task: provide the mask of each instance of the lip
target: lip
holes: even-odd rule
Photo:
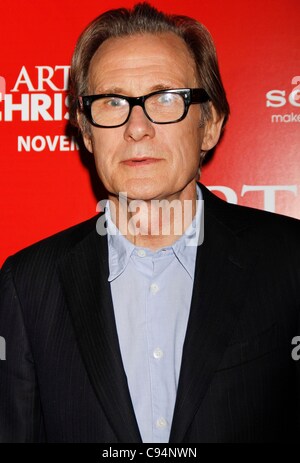
[[[121,164],[132,167],[144,167],[142,166],[153,164],[158,162],[162,160],[163,159],[158,158],[144,157],[138,157],[134,158],[131,158],[121,162],[123,163]]]

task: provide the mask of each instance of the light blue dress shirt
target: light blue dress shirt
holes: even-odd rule
[[[197,249],[195,236],[199,237],[203,201],[198,201],[196,212],[193,222],[185,233],[171,246],[154,251],[134,245],[123,236],[112,222],[108,202],[105,211],[107,224],[109,259],[109,274],[115,317],[121,353],[132,402],[143,443],[168,443],[177,392],[183,346],[190,309]],[[202,198],[200,189],[197,185],[198,200]]]

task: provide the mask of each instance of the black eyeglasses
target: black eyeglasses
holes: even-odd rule
[[[204,103],[211,99],[203,88],[184,88],[182,89],[172,89],[156,91],[143,96],[135,97],[131,97],[118,94],[104,94],[85,96],[79,96],[78,101],[80,110],[84,113],[90,123],[96,127],[109,128],[113,128],[121,126],[127,122],[134,106],[141,106],[145,114],[150,121],[156,124],[167,124],[179,122],[185,118],[191,104]]]

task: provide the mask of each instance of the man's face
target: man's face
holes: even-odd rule
[[[195,194],[195,183],[198,173],[201,148],[208,149],[206,139],[207,129],[200,128],[201,116],[201,108],[199,104],[193,104],[185,119],[177,123],[162,125],[155,124],[149,121],[140,106],[133,107],[130,118],[125,125],[115,128],[99,128],[91,126],[90,135],[84,134],[85,145],[94,155],[99,176],[110,195],[116,195],[120,192],[126,192],[129,199],[140,199],[145,200],[158,199],[193,198]],[[195,64],[183,40],[172,33],[155,35],[148,34],[109,39],[102,44],[92,58],[89,71],[89,94],[116,93],[128,96],[141,96],[160,89],[198,87]]]

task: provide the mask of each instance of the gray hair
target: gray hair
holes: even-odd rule
[[[87,94],[88,75],[91,59],[101,44],[107,39],[142,34],[158,34],[172,32],[184,40],[195,62],[198,74],[199,84],[206,90],[219,117],[224,117],[223,128],[229,116],[229,106],[221,78],[214,43],[210,34],[206,27],[196,20],[186,16],[165,14],[147,3],[138,3],[132,9],[122,8],[110,10],[100,15],[90,23],[80,36],[76,45],[72,60],[70,75],[70,121],[73,125],[78,126],[77,116],[78,96]],[[211,119],[211,106],[209,102],[202,104],[203,112],[203,121]],[[82,130],[87,130],[89,126],[84,118],[82,122]]]

